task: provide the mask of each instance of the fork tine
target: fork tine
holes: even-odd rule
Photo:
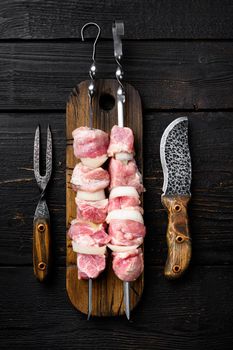
[[[38,125],[35,132],[34,145],[34,157],[33,161],[34,165],[34,172],[36,180],[39,186],[41,180],[40,173],[40,168],[39,164],[40,156],[40,125]]]
[[[40,126],[38,125],[36,129],[34,143],[34,172],[37,183],[40,190],[44,192],[49,181],[51,176],[52,170],[52,137],[49,125],[48,124],[47,133],[47,138],[46,159],[46,172],[44,176],[41,176],[40,171]]]
[[[46,155],[46,172],[45,176],[48,182],[51,176],[52,170],[52,137],[49,123],[48,125],[47,130],[47,138]]]

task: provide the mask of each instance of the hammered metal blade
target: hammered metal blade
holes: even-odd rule
[[[48,183],[49,181],[51,176],[52,170],[52,137],[50,127],[50,125],[48,125],[47,130],[47,138],[46,155],[46,179]]]
[[[171,122],[165,130],[162,136],[160,146],[160,155],[163,172],[164,175],[163,192],[164,195],[190,195],[190,190],[192,174],[191,164],[191,160],[188,142],[188,117],[181,117]]]

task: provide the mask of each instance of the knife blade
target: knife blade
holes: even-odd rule
[[[188,267],[191,257],[191,240],[189,230],[187,207],[191,197],[190,189],[192,174],[191,159],[188,142],[188,117],[181,117],[174,120],[165,130],[162,136],[160,146],[160,156],[164,179],[161,199],[163,206],[167,209],[168,215],[168,223],[166,236],[168,248],[168,254],[164,272],[166,277],[172,279],[179,278],[185,271]]]

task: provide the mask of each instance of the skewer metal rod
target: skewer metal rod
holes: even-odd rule
[[[128,320],[130,320],[130,282],[123,281],[125,282],[123,282],[124,290],[124,301],[125,313],[127,317]]]
[[[113,24],[112,29],[114,44],[114,54],[117,65],[116,72],[116,78],[119,85],[117,91],[117,100],[118,122],[118,127],[124,127],[124,112],[125,94],[124,87],[122,83],[123,77],[123,72],[122,67],[120,62],[122,58],[123,54],[122,49],[122,43],[121,38],[124,34],[124,23],[121,21],[115,21]],[[125,313],[129,321],[130,317],[130,282],[125,281],[123,282],[124,302]]]
[[[88,283],[88,315],[87,320],[89,320],[91,316],[92,310],[92,280],[93,279],[89,278]]]
[[[93,108],[92,104],[93,96],[92,97],[89,93],[89,125],[90,129],[93,129]]]
[[[118,125],[119,127],[123,127],[124,125],[124,110],[125,96],[123,88],[120,86],[119,85],[117,92],[117,100],[118,118]]]

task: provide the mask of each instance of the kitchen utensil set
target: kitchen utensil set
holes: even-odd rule
[[[160,146],[160,156],[164,179],[163,192],[161,199],[163,205],[168,211],[167,243],[168,247],[168,255],[165,267],[165,276],[170,279],[175,279],[181,276],[188,267],[191,257],[191,241],[188,224],[187,206],[191,196],[190,190],[191,182],[191,160],[188,142],[188,117],[179,117],[167,126],[162,136]],[[123,55],[121,38],[124,34],[124,23],[120,21],[114,21],[112,28],[114,51],[114,56],[116,63],[115,81],[109,80],[95,81],[96,73],[96,45],[101,33],[100,27],[95,22],[88,22],[81,28],[81,37],[84,42],[84,32],[88,26],[96,26],[97,34],[93,44],[92,61],[89,71],[90,82],[83,82],[87,87],[88,105],[85,101],[86,97],[80,97],[80,100],[75,101],[75,95],[71,98],[72,104],[67,103],[67,120],[72,120],[72,129],[79,126],[77,109],[73,108],[76,102],[78,105],[83,98],[82,106],[84,111],[84,103],[88,108],[86,122],[89,128],[93,130],[93,125],[98,123],[97,108],[96,99],[100,98],[102,93],[106,95],[105,86],[109,85],[108,89],[116,99],[117,111],[102,113],[113,113],[111,118],[117,118],[118,127],[124,128],[125,120],[129,123],[128,115],[124,115],[126,104],[131,103],[129,91],[132,87],[128,84],[123,84],[123,78],[122,59]],[[45,197],[47,185],[50,179],[52,170],[52,138],[50,128],[47,128],[46,174],[42,177],[40,173],[40,130],[38,126],[35,133],[34,150],[34,173],[40,192],[40,198],[35,212],[33,224],[33,259],[34,273],[39,281],[43,281],[47,278],[51,263],[50,252],[50,219]],[[112,304],[106,309],[93,310],[93,283],[92,278],[88,278],[88,285],[87,310],[77,305],[76,300],[73,294],[86,290],[86,284],[75,285],[68,275],[67,280],[67,290],[72,303],[83,312],[88,313],[88,320],[92,314],[101,315],[116,315],[122,313],[120,298],[121,292],[117,290],[118,296],[113,293],[117,291],[112,291]],[[130,310],[135,306],[139,299],[130,299],[131,293],[135,290],[134,285],[127,281],[123,281],[123,292],[124,310],[128,319],[130,319]],[[101,290],[107,292],[107,284],[113,281],[112,275],[107,275],[105,284],[102,284]],[[68,238],[68,246],[67,261],[72,265],[74,253],[70,254],[70,243]],[[135,113],[135,121],[142,124],[140,117],[140,99],[138,95],[138,108],[139,114]],[[113,308],[114,298],[116,296],[118,312]],[[135,107],[127,104],[127,114]],[[85,89],[81,88],[79,94],[85,94]],[[70,185],[70,173],[68,173],[68,189]],[[69,227],[71,217],[67,217]],[[142,279],[142,287],[138,295],[142,293],[143,283]],[[72,209],[68,209],[68,213],[72,213]],[[111,126],[109,122],[106,131]],[[143,139],[139,137],[141,144]],[[134,127],[128,123],[127,126]],[[68,197],[74,195],[69,193]],[[69,200],[67,206],[71,205]],[[141,137],[142,135],[142,125],[141,126]],[[136,93],[132,89],[132,94]]]

